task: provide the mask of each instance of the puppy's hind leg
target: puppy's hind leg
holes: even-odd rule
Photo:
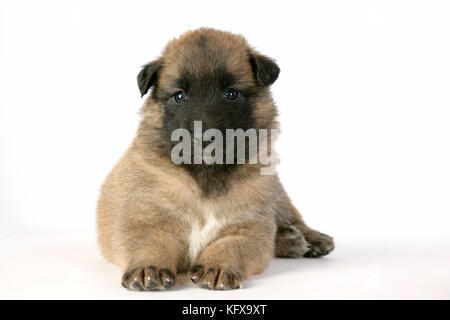
[[[277,233],[275,249],[275,256],[280,257],[296,258],[302,256],[312,258],[323,256],[334,250],[334,243],[333,238],[325,234],[310,228],[306,225],[297,209],[290,202],[285,204],[278,210],[277,221]]]
[[[302,233],[298,229],[293,226],[289,225],[284,225],[282,226],[278,226],[277,231],[275,247],[275,254],[277,257],[288,258],[298,258],[306,254],[310,250],[308,243]]]

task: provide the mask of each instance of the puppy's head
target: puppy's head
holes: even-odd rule
[[[278,77],[280,70],[274,61],[260,54],[250,47],[244,37],[230,33],[207,28],[202,28],[184,34],[167,45],[160,58],[144,66],[138,76],[138,84],[141,94],[151,93],[144,108],[148,109],[148,116],[158,120],[165,142],[169,147],[175,144],[171,139],[171,133],[176,129],[182,128],[193,132],[195,121],[202,121],[202,131],[212,128],[219,129],[224,135],[226,129],[273,128],[275,124],[276,109],[269,92],[269,87]]]

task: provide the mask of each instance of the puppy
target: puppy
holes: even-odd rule
[[[223,133],[228,129],[277,129],[277,112],[269,88],[277,79],[280,69],[274,61],[254,50],[242,36],[209,28],[202,28],[184,34],[168,43],[160,58],[144,66],[138,76],[138,86],[141,94],[150,93],[141,110],[141,121],[133,142],[108,176],[102,187],[97,213],[98,241],[105,259],[123,268],[122,286],[136,291],[165,289],[175,285],[177,274],[188,274],[194,283],[203,288],[224,290],[240,288],[244,280],[263,271],[274,256],[291,258],[306,257],[318,257],[329,253],[335,248],[332,238],[307,226],[285,192],[277,175],[261,175],[261,163],[251,164],[175,164],[170,154],[173,148],[172,134],[177,128],[193,132],[194,121],[202,121],[202,131],[213,127]],[[270,146],[266,149],[272,155]],[[246,148],[246,155],[252,157]]]

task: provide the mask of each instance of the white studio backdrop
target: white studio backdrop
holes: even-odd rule
[[[281,160],[279,171],[284,186],[310,225],[341,239],[358,242],[373,241],[449,244],[450,198],[450,3],[445,1],[118,1],[14,1],[0,1],[1,54],[0,59],[0,224],[2,229],[95,229],[95,208],[100,186],[105,176],[131,142],[139,120],[137,113],[142,103],[135,80],[140,66],[158,56],[168,40],[190,29],[207,26],[243,34],[261,52],[277,60],[281,69],[280,77],[271,90],[279,107],[282,132],[277,145]]]

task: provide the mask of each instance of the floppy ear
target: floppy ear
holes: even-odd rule
[[[280,69],[276,63],[271,59],[263,55],[250,53],[249,58],[252,69],[256,79],[264,86],[268,86],[274,83],[278,77],[279,73],[280,73]]]
[[[141,94],[141,97],[145,95],[156,81],[158,76],[158,72],[161,70],[163,63],[162,64],[162,59],[158,59],[143,66],[141,71],[140,72],[137,77],[138,86]]]

